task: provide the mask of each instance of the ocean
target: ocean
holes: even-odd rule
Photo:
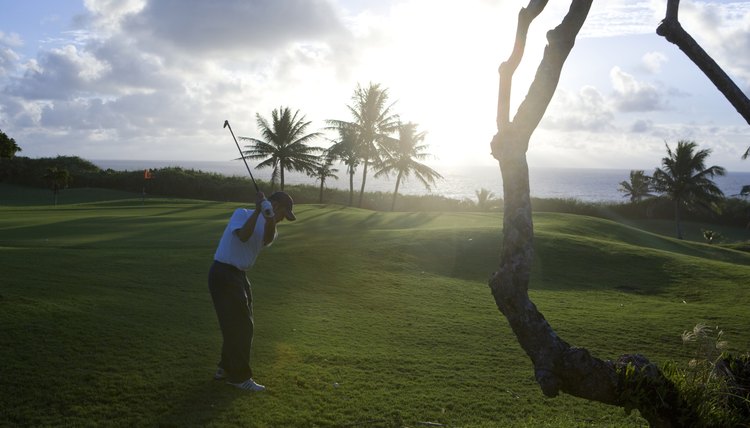
[[[530,168],[530,188],[532,197],[575,199],[586,202],[624,202],[628,199],[618,190],[620,182],[629,180],[629,169],[559,168]],[[483,188],[490,190],[498,197],[503,197],[502,180],[499,167],[491,165],[458,167],[446,166],[433,167],[445,178],[437,181],[430,192],[412,176],[399,187],[399,193],[417,195],[434,194],[456,199],[467,199],[476,200],[475,192]],[[143,160],[94,160],[93,163],[104,169],[110,168],[114,170],[138,170],[168,167],[179,167],[227,175],[247,176],[247,171],[242,161],[165,161]],[[725,177],[715,177],[715,182],[727,196],[738,195],[743,185],[750,185],[750,172],[730,172]],[[393,192],[395,185],[395,174],[389,178],[374,178],[368,172],[366,191]],[[337,174],[339,178],[326,180],[326,187],[348,190],[349,183],[345,168],[342,164]],[[296,172],[285,172],[285,184],[316,184],[315,179]],[[253,174],[256,179],[270,181],[271,170],[267,169],[253,169]],[[354,177],[355,192],[361,188],[361,166]],[[653,171],[647,170],[647,175]]]

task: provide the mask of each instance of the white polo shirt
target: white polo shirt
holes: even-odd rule
[[[215,260],[223,263],[232,265],[244,272],[253,266],[261,249],[264,247],[263,242],[264,228],[266,223],[263,216],[259,214],[256,224],[254,232],[246,242],[242,242],[237,235],[236,231],[242,228],[254,211],[243,208],[239,208],[235,210],[226,227],[221,238],[214,256]]]

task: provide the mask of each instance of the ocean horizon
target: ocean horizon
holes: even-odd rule
[[[618,190],[620,182],[629,180],[630,169],[532,167],[529,172],[531,197],[574,199],[586,202],[626,202],[627,198]],[[422,195],[433,194],[455,199],[476,199],[476,192],[482,188],[490,190],[498,197],[503,196],[502,181],[499,167],[494,165],[473,166],[441,166],[433,167],[443,176],[430,191],[412,176],[399,186],[399,194]],[[99,168],[126,171],[178,167],[231,176],[247,176],[245,165],[240,161],[170,161],[148,160],[91,160]],[[727,197],[738,195],[743,185],[750,185],[750,172],[739,172],[729,171],[726,176],[718,177],[714,180]],[[389,178],[375,178],[368,172],[365,191],[393,192],[396,180],[394,174]],[[345,190],[350,188],[345,166],[338,165],[337,179],[328,179],[325,187]],[[285,184],[301,184],[316,185],[316,180],[299,172],[285,172]],[[252,169],[253,176],[259,180],[270,181],[271,169]],[[359,191],[363,172],[360,166],[354,177],[355,191]]]

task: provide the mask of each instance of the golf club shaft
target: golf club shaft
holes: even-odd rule
[[[242,159],[246,167],[248,172],[257,192],[261,192],[260,191],[256,182],[255,181],[248,164],[233,132],[231,126],[228,121],[229,120],[225,120],[224,125],[225,128],[228,127],[235,143],[238,149]]]

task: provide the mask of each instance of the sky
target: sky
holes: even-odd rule
[[[347,108],[356,86],[377,83],[388,89],[394,112],[427,133],[431,166],[494,165],[489,145],[494,134],[498,83],[497,67],[509,56],[514,40],[517,13],[526,1],[494,0],[97,0],[0,0],[0,129],[17,141],[25,157],[73,155],[92,160],[229,160],[237,158],[236,146],[222,124],[228,119],[237,136],[258,137],[256,114],[269,118],[273,109],[285,107],[300,111],[311,123],[310,132],[324,129],[327,119],[352,120]],[[563,71],[558,89],[541,124],[532,137],[528,155],[529,166],[639,169],[652,170],[666,154],[665,147],[685,138],[713,151],[708,164],[724,166],[730,171],[750,171],[750,160],[739,159],[750,145],[750,126],[677,47],[654,33],[665,12],[666,0],[596,0]],[[681,1],[680,22],[746,93],[750,94],[750,1]],[[525,57],[513,80],[512,109],[523,99],[542,56],[546,32],[558,24],[570,3],[554,0],[532,24]],[[323,138],[316,144],[324,147],[331,144]]]

